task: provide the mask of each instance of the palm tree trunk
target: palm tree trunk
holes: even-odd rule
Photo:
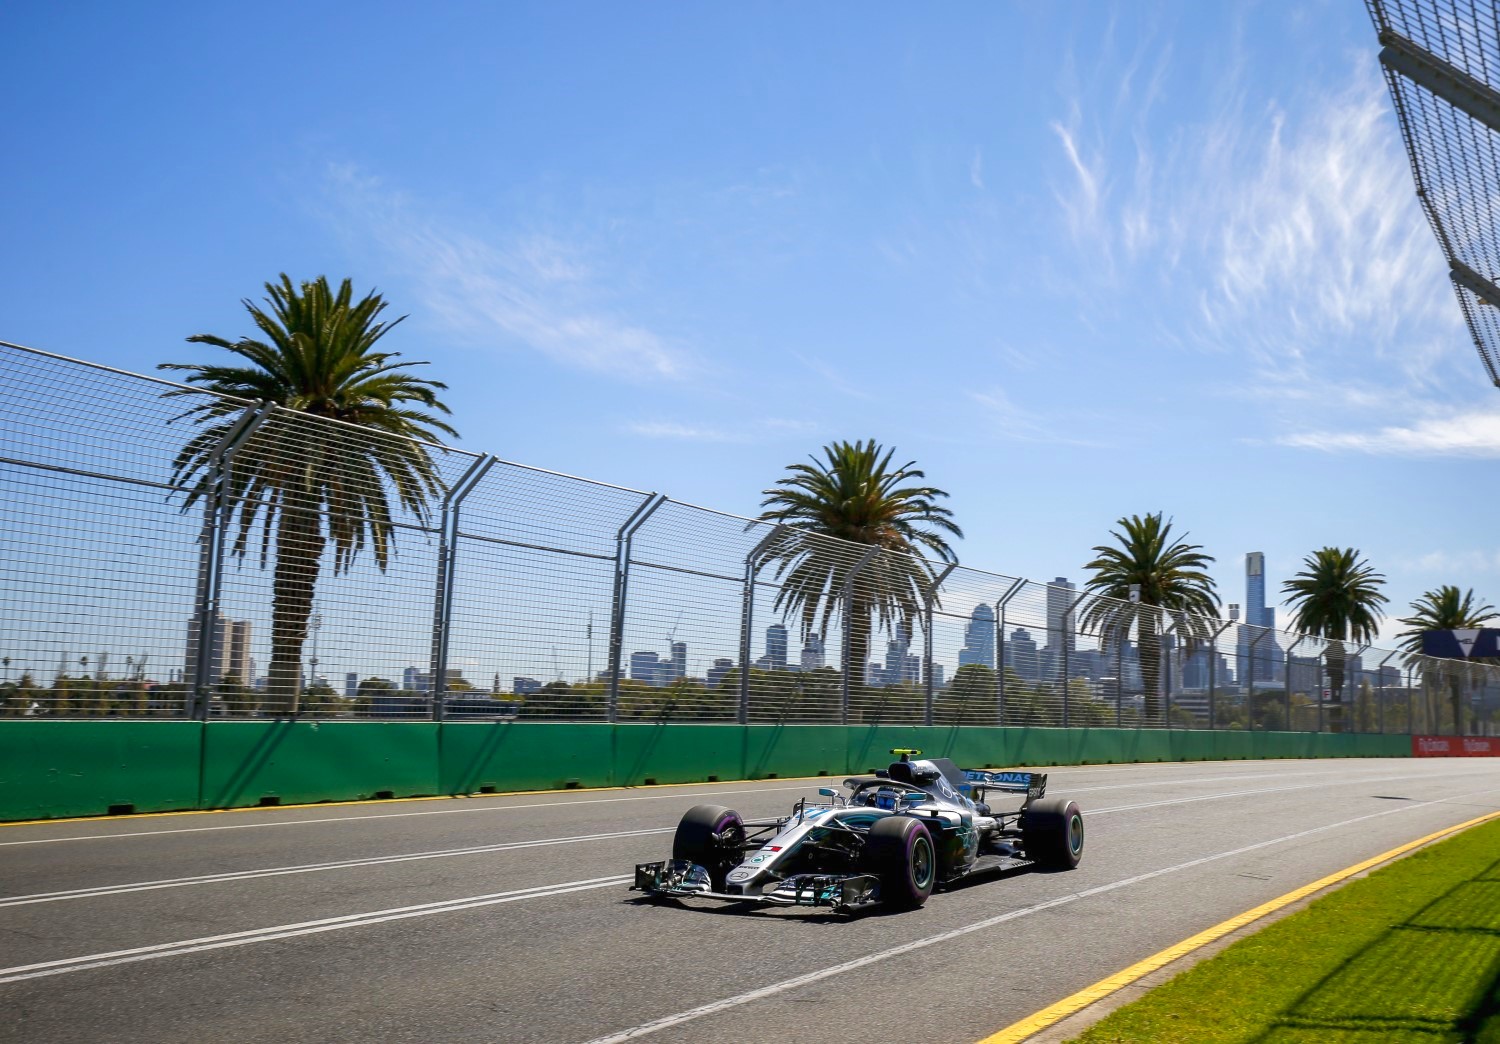
[[[272,654],[268,675],[268,707],[275,713],[297,713],[301,686],[301,659],[325,542],[317,513],[283,509],[278,523],[276,539],[276,562],[273,579],[272,632]]]

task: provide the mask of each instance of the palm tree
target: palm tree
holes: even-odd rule
[[[1424,635],[1427,631],[1482,628],[1487,623],[1500,617],[1493,605],[1477,605],[1473,589],[1461,592],[1456,586],[1442,585],[1435,591],[1428,591],[1410,605],[1415,615],[1399,620],[1409,628],[1398,635],[1402,638],[1401,649],[1410,656],[1421,655]],[[1448,681],[1455,729],[1461,735],[1464,731],[1460,672],[1447,669],[1447,664],[1424,660],[1424,670],[1431,670]]]
[[[914,461],[892,468],[894,449],[886,450],[872,439],[864,442],[836,442],[823,448],[824,460],[788,465],[788,474],[763,494],[761,520],[780,524],[765,554],[777,564],[776,575],[780,583],[775,609],[799,617],[803,635],[815,631],[827,635],[829,619],[838,608],[845,612],[850,635],[844,671],[851,684],[860,683],[867,660],[873,619],[885,627],[904,626],[910,634],[911,621],[933,592],[934,575],[927,562],[916,556],[925,550],[946,563],[957,560],[945,536],[963,537],[949,510],[935,502],[949,495],[939,488],[913,483],[926,477]],[[884,552],[865,560],[848,542]],[[849,587],[848,606],[840,605],[845,587]]]
[[[1082,629],[1097,631],[1104,649],[1126,640],[1134,627],[1142,651],[1141,665],[1147,723],[1157,723],[1161,716],[1159,691],[1161,667],[1160,646],[1164,613],[1170,614],[1189,654],[1213,633],[1207,618],[1217,616],[1220,601],[1212,578],[1203,570],[1216,559],[1204,553],[1201,546],[1172,538],[1172,522],[1159,513],[1120,518],[1111,534],[1120,546],[1100,545],[1092,549],[1098,556],[1084,567],[1094,572],[1084,590],[1095,597],[1086,604],[1079,618]],[[1133,587],[1139,586],[1138,602],[1129,601]],[[1157,646],[1156,655],[1147,655],[1148,647]]]
[[[431,500],[445,488],[424,440],[457,433],[430,411],[449,412],[435,395],[446,385],[410,375],[396,353],[375,350],[378,341],[402,320],[380,321],[386,302],[374,291],[355,302],[351,282],[345,279],[335,293],[324,276],[297,286],[283,273],[279,283],[266,283],[266,308],[242,301],[263,339],[231,340],[203,333],[186,339],[231,351],[249,365],[166,363],[160,368],[187,372],[186,382],[215,396],[207,399],[186,388],[165,393],[169,396],[192,396],[196,402],[182,416],[200,427],[175,459],[172,483],[185,491],[184,511],[214,491],[216,452],[251,401],[273,405],[269,418],[237,452],[225,488],[229,525],[238,525],[231,551],[245,557],[256,532],[261,567],[274,560],[271,653],[267,694],[276,710],[297,711],[301,657],[316,584],[330,544],[334,574],[348,570],[367,545],[382,572],[389,564],[393,541],[393,503],[425,523]]]
[[[1325,547],[1304,558],[1303,570],[1281,585],[1293,612],[1292,629],[1329,640],[1324,654],[1335,705],[1341,703],[1345,676],[1345,641],[1368,643],[1374,639],[1384,612],[1379,608],[1389,600],[1380,591],[1385,578],[1362,559],[1357,549]],[[1336,706],[1330,714],[1330,731],[1342,731],[1341,708]]]

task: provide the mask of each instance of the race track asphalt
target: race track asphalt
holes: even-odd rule
[[[731,805],[749,817],[779,815],[825,780],[797,780],[310,807],[0,827],[0,1042],[584,1042],[641,1039],[654,1042],[976,1040],[1172,943],[1315,879],[1433,831],[1500,809],[1500,761],[1368,759],[1080,767],[1052,769],[1048,793],[1073,796],[1085,810],[1087,846],[1082,867],[1067,873],[1020,872],[967,882],[912,912],[855,915],[639,901],[627,888],[634,863],[666,857],[680,813],[699,801]]]

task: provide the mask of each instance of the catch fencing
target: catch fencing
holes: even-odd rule
[[[1382,47],[1380,60],[1392,98],[1421,204],[1450,268],[1450,276],[1462,313],[1490,380],[1500,387],[1500,223],[1500,51],[1500,19],[1491,0],[1365,0]]]
[[[1500,667],[1417,656],[1152,608],[947,562],[925,560],[440,445],[417,442],[264,404],[221,399],[185,386],[0,342],[0,715],[19,717],[266,717],[554,721],[989,725],[1419,733],[1492,732],[1500,699]]]

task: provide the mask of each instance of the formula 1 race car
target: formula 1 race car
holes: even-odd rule
[[[801,800],[785,818],[745,822],[736,811],[717,805],[697,805],[684,815],[676,831],[671,860],[636,865],[632,889],[654,897],[686,897],[795,906],[825,906],[846,912],[877,903],[908,909],[922,906],[934,889],[975,873],[1030,866],[1067,871],[1079,865],[1084,843],[1083,815],[1072,800],[1045,796],[1046,775],[1031,772],[960,770],[948,759],[911,760],[922,751],[897,748],[898,761],[871,776],[846,778],[843,792],[820,788],[821,803]],[[1025,795],[1018,808],[1008,811],[992,809],[986,798],[996,793]]]

